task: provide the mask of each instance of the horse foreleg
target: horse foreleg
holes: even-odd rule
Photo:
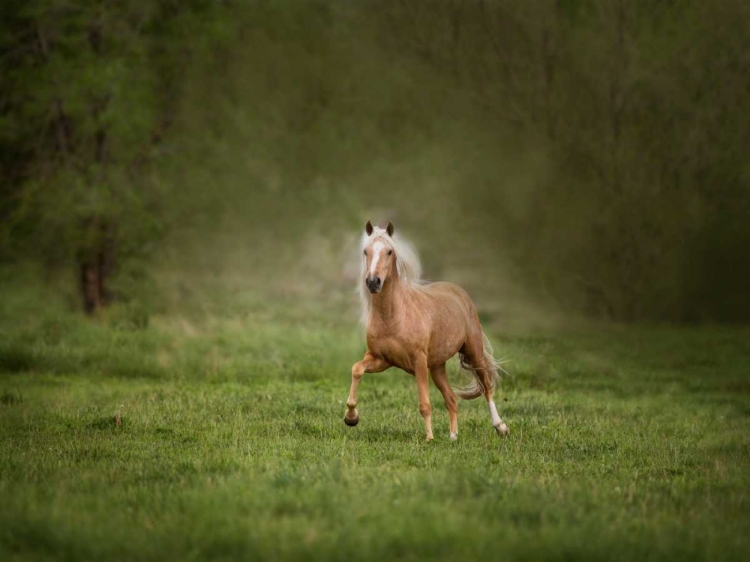
[[[419,401],[419,410],[424,420],[426,432],[426,440],[430,442],[433,438],[433,434],[431,420],[431,415],[432,409],[429,398],[429,385],[427,361],[426,358],[421,358],[416,362],[414,371],[417,384]]]
[[[367,351],[362,361],[355,363],[352,367],[352,381],[349,395],[347,401],[347,409],[345,414],[344,421],[347,425],[352,427],[357,425],[359,421],[358,412],[356,408],[357,402],[356,396],[359,383],[362,377],[365,372],[374,373],[383,371],[391,366],[383,359],[376,356]]]
[[[451,440],[456,440],[458,431],[457,422],[457,399],[455,394],[449,384],[447,379],[445,363],[441,365],[430,369],[430,374],[435,385],[440,391],[443,396],[449,415],[450,437]]]

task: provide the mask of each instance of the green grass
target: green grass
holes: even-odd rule
[[[342,422],[351,366],[363,353],[363,337],[338,305],[326,313],[252,301],[225,316],[155,317],[147,327],[127,322],[127,312],[115,311],[106,319],[90,322],[53,305],[35,315],[36,303],[3,303],[0,336],[0,560],[481,560],[741,560],[750,552],[750,329],[611,328],[548,334],[491,334],[497,350],[511,360],[498,402],[512,433],[507,441],[496,437],[483,401],[459,403],[459,442],[449,442],[447,415],[439,395],[432,389],[436,441],[426,444],[413,379],[397,370],[365,376],[359,392],[360,425],[349,429]]]

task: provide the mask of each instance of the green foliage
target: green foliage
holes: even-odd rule
[[[53,265],[85,264],[93,253],[112,254],[106,258],[117,265],[121,273],[150,255],[165,229],[165,190],[153,176],[153,164],[179,98],[181,73],[192,58],[206,50],[202,40],[194,41],[194,34],[210,34],[215,25],[213,2],[182,2],[178,11],[173,2],[59,2],[50,0],[6,4],[0,39],[3,76],[3,116],[8,122],[2,142],[20,158],[4,160],[3,173],[9,180],[3,228],[3,252],[10,257],[35,257]],[[210,25],[199,25],[207,17]]]

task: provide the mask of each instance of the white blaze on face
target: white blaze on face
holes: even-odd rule
[[[370,275],[374,275],[382,251],[385,247],[384,243],[379,241],[374,243],[372,247],[373,255],[369,273]]]

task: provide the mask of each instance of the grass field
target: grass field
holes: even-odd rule
[[[0,338],[0,560],[481,560],[742,560],[750,553],[750,329],[715,327],[695,329],[614,327],[553,333],[507,333],[495,322],[491,337],[499,354],[511,360],[498,402],[512,433],[506,441],[495,436],[483,401],[459,403],[459,442],[449,442],[447,416],[438,392],[432,391],[436,441],[426,444],[413,379],[397,370],[364,377],[359,394],[360,425],[349,429],[342,422],[352,363],[360,359],[364,340],[351,318],[334,306],[311,310],[241,301],[229,313],[194,317],[158,315],[147,326],[128,312],[91,322],[65,311],[62,305],[29,298],[3,301]]]

